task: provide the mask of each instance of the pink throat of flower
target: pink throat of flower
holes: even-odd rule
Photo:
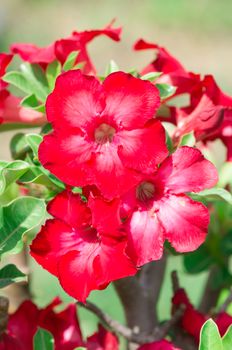
[[[141,201],[142,202],[146,202],[153,198],[155,193],[155,186],[154,184],[150,182],[144,181],[137,187],[136,191],[136,195],[137,199]]]
[[[105,123],[103,123],[95,129],[94,135],[96,143],[100,144],[104,144],[108,142],[112,142],[116,131],[113,127]]]

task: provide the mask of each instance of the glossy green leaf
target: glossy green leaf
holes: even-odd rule
[[[45,218],[46,210],[45,204],[43,200],[31,197],[24,196],[16,199],[7,205],[0,208],[0,255],[14,248],[21,239],[24,234],[28,233],[41,224]]]
[[[223,349],[224,350],[231,350],[232,348],[232,324],[227,330],[227,331],[224,335],[222,339]]]
[[[222,200],[232,205],[232,197],[231,193],[224,189],[220,188],[213,188],[211,189],[207,189],[196,194],[195,193],[191,193],[191,197],[197,200],[198,198],[201,199],[205,199],[208,201]]]
[[[214,321],[212,319],[208,319],[204,324],[201,330],[200,341],[199,350],[223,350],[223,347],[221,338],[219,333],[218,328]]]
[[[117,64],[114,60],[110,60],[110,61],[106,69],[105,76],[107,76],[112,73],[116,72],[120,70],[118,65]]]
[[[196,142],[196,139],[194,135],[194,132],[190,132],[192,133],[189,133],[185,135],[184,134],[181,140],[180,145],[181,146],[187,146],[191,147],[195,146]]]
[[[183,258],[184,266],[187,272],[191,274],[196,274],[208,269],[209,267],[213,262],[213,258],[210,254],[205,244],[203,244],[195,251],[184,255]]]
[[[33,94],[26,96],[20,103],[23,107],[30,108],[34,108],[38,107],[38,101],[35,95]]]
[[[13,283],[25,280],[26,276],[26,275],[19,270],[15,265],[11,264],[5,266],[1,269],[0,270],[0,288],[3,288]]]
[[[21,65],[22,74],[23,74],[29,85],[31,90],[30,93],[35,95],[38,100],[42,102],[45,102],[49,92],[48,83],[44,72],[40,66],[36,64],[30,64],[26,63]]]
[[[54,88],[57,77],[61,74],[61,68],[62,70],[61,63],[59,61],[55,60],[47,66],[46,73],[46,78],[47,76],[48,85],[51,92]]]
[[[41,135],[37,134],[34,134],[30,133],[32,134],[27,134],[26,136],[26,140],[29,145],[31,148],[33,152],[34,156],[34,157],[38,158],[38,150],[39,146],[43,139]]]
[[[54,339],[51,333],[46,330],[39,328],[34,337],[34,342],[33,340],[34,346],[34,350],[53,350],[54,348]]]
[[[142,76],[141,77],[142,80],[147,80],[152,82],[156,80],[158,78],[164,73],[160,72],[151,72],[149,73],[148,73]]]
[[[176,87],[166,84],[157,84],[155,85],[159,90],[161,99],[165,99],[171,96],[175,93],[176,89]]]
[[[73,68],[77,58],[79,54],[79,51],[74,51],[70,53],[67,58],[64,64],[63,65],[63,70],[66,71],[71,70]]]
[[[15,71],[11,71],[11,72],[6,73],[2,78],[4,81],[16,87],[22,91],[28,94],[31,94],[31,86],[30,84],[22,72]]]
[[[14,160],[16,161],[8,162],[10,163],[1,161],[0,164],[0,195],[2,195],[9,185],[18,180],[29,168],[29,164],[23,161],[19,160]]]
[[[24,151],[27,146],[27,143],[26,138],[24,133],[18,133],[14,135],[10,142],[10,146],[11,154],[13,159],[24,159],[25,153]]]

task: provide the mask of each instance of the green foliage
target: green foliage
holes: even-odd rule
[[[176,87],[166,84],[155,84],[155,85],[158,89],[160,93],[160,98],[163,99],[161,100],[166,99],[170,97],[175,93],[176,89]]]
[[[199,349],[200,350],[231,350],[232,348],[232,326],[230,326],[224,336],[221,338],[218,328],[215,322],[211,319],[208,319],[204,324],[201,330]]]
[[[46,330],[39,328],[34,337],[34,350],[54,350],[54,339],[51,333]]]
[[[70,53],[67,58],[63,65],[63,70],[66,71],[73,69],[76,61],[79,54],[79,51],[74,51]]]
[[[208,319],[204,324],[201,330],[199,349],[200,350],[223,350],[223,346],[221,338],[219,333],[218,328],[214,321],[212,319]]]
[[[203,271],[208,269],[214,261],[206,245],[202,244],[198,249],[193,252],[189,253],[185,255],[183,260],[184,262],[184,266],[187,272],[191,274],[199,273]]]
[[[187,146],[191,147],[195,146],[196,143],[196,139],[194,135],[194,132],[191,132],[189,133],[185,135],[184,134],[181,140],[180,145],[181,146]]]
[[[34,134],[30,133],[32,134],[27,134],[26,136],[26,140],[33,152],[34,158],[38,159],[38,150],[39,146],[43,139],[41,135],[37,134]]]
[[[16,181],[24,174],[25,174],[30,167],[29,164],[23,161],[19,160],[17,160],[10,162],[0,161],[0,195],[2,195],[8,187],[10,185]]]
[[[45,220],[46,209],[44,201],[40,199],[31,197],[22,197],[14,200],[7,205],[0,208],[0,233],[1,231],[0,240],[0,255],[9,251],[13,249],[18,243],[22,239],[23,235],[30,232],[41,224]]]
[[[61,74],[61,69],[62,69],[61,65],[59,61],[56,60],[49,64],[46,70],[46,75],[48,83],[48,85],[51,92],[54,88],[57,77]]]
[[[16,87],[28,95],[23,103],[33,108],[35,104],[36,100],[35,99],[43,103],[46,101],[47,96],[49,92],[49,88],[47,79],[43,70],[38,64],[33,64],[25,63],[20,66],[21,70],[20,72],[16,71],[12,71],[4,75],[3,80]]]
[[[156,80],[158,78],[164,73],[160,72],[151,72],[149,73],[148,73],[142,76],[141,77],[142,80],[147,80],[152,82]],[[161,85],[160,83],[159,85]]]
[[[105,76],[107,76],[112,73],[119,71],[120,71],[120,69],[116,62],[114,60],[110,60],[110,61],[107,67],[105,72]]]
[[[26,276],[26,275],[19,270],[15,265],[11,264],[5,266],[1,269],[0,270],[0,288],[3,288],[13,283],[25,280]]]

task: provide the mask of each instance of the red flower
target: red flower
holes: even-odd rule
[[[129,213],[131,216],[126,224],[128,232],[128,247],[127,252],[138,267],[152,260],[160,259],[162,255],[164,241],[167,239],[178,252],[186,252],[194,250],[205,241],[209,219],[208,209],[203,204],[194,201],[183,193],[192,191],[197,192],[215,185],[217,181],[217,172],[213,164],[204,158],[199,150],[188,147],[181,147],[164,161],[158,169],[155,175],[143,175],[139,184],[128,192],[122,199],[123,203],[124,215]]]
[[[33,339],[38,327],[45,329],[52,333],[55,341],[55,346],[56,350],[73,350],[75,347],[84,345],[78,321],[75,304],[71,304],[62,311],[58,312],[54,312],[54,308],[62,302],[57,298],[44,309],[39,310],[36,305],[29,301],[23,302],[15,313],[9,316],[7,331],[3,335],[0,341],[0,350],[33,350]]]
[[[181,319],[181,324],[183,328],[186,332],[194,337],[197,342],[199,342],[200,332],[203,325],[208,318],[204,315],[195,309],[191,303],[190,302],[186,293],[184,289],[180,288],[175,294],[172,300],[172,301],[174,308],[180,306],[181,304],[186,306],[184,307],[186,307],[183,315]]]
[[[13,55],[5,53],[0,53],[0,89],[0,93],[7,85],[8,84],[4,82],[1,78],[4,75],[6,71],[6,69],[10,63],[13,57]]]
[[[112,209],[107,202],[101,216],[105,217],[105,227],[107,227],[107,231],[103,232],[101,224],[98,232],[98,227],[91,219],[91,214],[90,210],[85,203],[81,200],[79,195],[66,191],[53,198],[48,207],[48,212],[56,218],[47,221],[33,242],[31,248],[31,254],[36,260],[40,264],[51,273],[58,277],[62,286],[66,292],[80,301],[85,301],[91,290],[105,288],[111,281],[135,274],[136,270],[132,263],[125,253],[125,235],[120,231],[120,222],[117,228],[110,226]]]
[[[47,330],[54,336],[55,346],[55,350],[72,350],[78,346],[84,346],[84,345],[77,315],[77,309],[75,304],[70,304],[63,310],[59,312],[54,311],[55,307],[61,304],[61,299],[57,298],[44,309],[40,310],[39,319],[39,327]]]
[[[182,350],[178,348],[177,348],[170,342],[166,340],[160,340],[162,341],[157,341],[152,343],[146,344],[143,345],[138,348],[138,350]]]
[[[63,65],[69,54],[73,51],[79,51],[79,54],[75,63],[76,64],[81,62],[84,63],[83,72],[87,74],[91,73],[95,73],[95,69],[89,57],[86,47],[89,42],[93,40],[96,36],[104,35],[112,39],[112,40],[119,41],[120,39],[121,28],[112,28],[113,21],[105,28],[101,30],[94,30],[79,32],[74,31],[71,36],[63,39],[58,40],[51,44],[45,47],[41,48],[35,45],[31,44],[15,44],[11,45],[11,51],[15,54],[19,54],[22,60],[32,63],[36,63],[41,65],[42,67],[46,68],[47,65],[56,59],[60,61]]]
[[[63,74],[58,78],[54,92],[48,96],[46,107],[48,121],[53,124],[54,132],[44,138],[39,150],[39,158],[42,164],[60,179],[70,185],[75,186],[96,185],[106,197],[110,199],[126,191],[138,181],[138,171],[152,172],[155,168],[167,155],[167,149],[165,143],[165,132],[159,121],[152,120],[159,105],[160,101],[158,90],[149,82],[138,79],[129,74],[118,72],[109,75],[104,81],[102,85],[94,77],[84,76],[78,69]]]
[[[215,321],[217,325],[221,336],[223,336],[231,325],[232,325],[232,316],[225,312],[221,312],[216,316]]]
[[[146,74],[150,72],[164,72],[156,81],[158,83],[166,83],[177,87],[175,94],[176,95],[188,92],[190,92],[199,80],[199,75],[194,74],[187,71],[179,61],[175,58],[164,48],[154,43],[149,43],[141,39],[135,43],[134,48],[135,50],[154,49],[157,51],[157,55],[154,61],[144,68],[141,74]]]
[[[95,333],[87,339],[87,349],[90,350],[118,350],[119,348],[119,342],[116,336],[112,333],[103,328],[100,324],[97,332]]]

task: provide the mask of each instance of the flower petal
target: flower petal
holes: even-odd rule
[[[116,72],[109,75],[103,82],[103,88],[106,94],[106,107],[103,114],[116,121],[118,125],[130,130],[133,129],[143,127],[148,120],[154,117],[160,103],[159,91],[154,85],[147,81],[136,78],[129,74],[122,72]]]
[[[191,147],[184,146],[180,148],[163,162],[158,171],[156,177],[158,182],[163,183],[167,191],[169,191],[176,194],[181,193],[193,191],[194,192],[198,192],[204,189],[213,187],[218,181],[217,171],[214,165],[209,161],[205,159],[199,150]]]
[[[61,75],[57,78],[55,88],[51,94],[48,97],[46,104],[46,109],[48,121],[52,123],[54,127],[61,130],[68,127],[75,128],[84,128],[95,118],[100,114],[104,107],[104,97],[102,91],[102,87],[97,79],[92,76],[83,75],[80,70],[71,70]]]
[[[86,242],[83,246],[80,252],[71,251],[60,259],[59,268],[59,278],[62,286],[66,292],[78,300],[84,302],[89,294],[92,290],[105,288],[111,281],[135,274],[137,271],[129,259],[124,252],[125,248],[125,242],[113,243],[108,244],[90,243]]]
[[[129,130],[121,130],[117,135],[118,142],[122,145],[119,148],[119,155],[123,163],[126,167],[136,169],[136,170],[148,173],[154,172],[156,166],[160,163],[167,157],[168,153],[165,140],[165,131],[162,125],[159,121],[154,121],[142,129]]]
[[[179,195],[177,196],[171,195],[159,201],[159,208],[158,217],[161,222],[165,232],[164,236],[178,252],[189,252],[197,249],[205,240],[207,234],[207,230],[209,222],[209,213],[207,208],[203,204],[196,202],[184,195]]]
[[[141,266],[153,260],[157,260],[162,257],[164,240],[163,235],[163,229],[156,215],[151,213],[147,211],[135,211],[126,226],[128,231],[128,244],[127,253],[131,258],[137,266]]]

